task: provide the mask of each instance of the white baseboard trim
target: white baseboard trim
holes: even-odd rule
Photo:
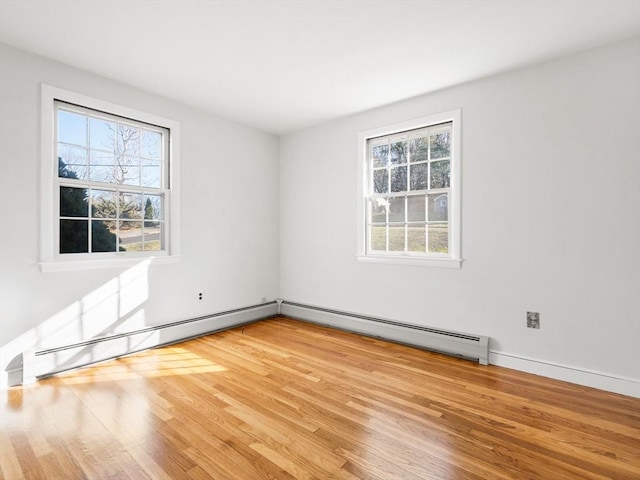
[[[489,364],[500,366],[559,380],[633,397],[640,398],[640,380],[601,372],[564,365],[504,352],[489,351]]]

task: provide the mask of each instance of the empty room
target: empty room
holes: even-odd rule
[[[640,479],[640,1],[636,0],[334,0],[0,0],[0,479],[370,480],[553,479],[632,480]]]

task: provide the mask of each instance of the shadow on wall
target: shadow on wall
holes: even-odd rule
[[[156,340],[157,332],[148,332],[143,338],[122,336],[115,342],[101,342],[91,343],[91,341],[144,328],[146,323],[144,305],[149,295],[148,271],[150,260],[145,259],[50,317],[35,327],[0,348],[0,357],[3,373],[0,383],[0,388],[34,381],[35,377],[106,359],[123,352],[140,349],[141,345]],[[65,348],[76,344],[83,344],[73,348]]]

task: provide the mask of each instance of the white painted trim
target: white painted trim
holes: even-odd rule
[[[139,256],[134,256],[123,258],[117,258],[63,261],[47,262],[43,262],[39,264],[40,268],[42,272],[58,272],[69,271],[88,270],[110,268],[122,268],[131,267],[138,264],[142,261],[149,260],[151,265],[158,265],[176,263],[181,260],[181,256],[177,255],[165,256],[145,257]]]
[[[356,257],[359,262],[372,263],[393,264],[411,266],[424,266],[442,268],[457,269],[461,269],[462,260],[453,258],[422,257],[418,257],[398,255],[392,256],[360,255]]]
[[[55,253],[55,222],[57,218],[56,204],[54,197],[55,179],[57,178],[56,163],[52,161],[54,153],[55,137],[55,115],[54,100],[57,100],[163,127],[170,130],[169,149],[169,171],[170,191],[167,195],[169,206],[165,223],[169,231],[168,237],[167,256],[176,261],[180,259],[180,122],[91,97],[42,83],[41,89],[40,214],[40,265],[43,272],[128,266],[139,262],[141,258],[155,258],[153,263],[169,263],[158,260],[162,257],[155,252],[149,255],[128,255],[130,262],[123,261],[121,252],[111,254],[87,255],[81,259],[79,255],[70,258],[63,258]]]
[[[461,149],[462,141],[461,132],[462,128],[461,124],[462,114],[461,109],[456,109],[364,131],[358,132],[357,165],[357,241],[356,254],[358,261],[368,261],[379,263],[413,265],[434,267],[460,268],[462,263],[461,246],[461,198]],[[434,255],[417,256],[377,255],[367,254],[366,248],[367,190],[367,143],[368,139],[420,128],[447,122],[452,122],[452,148],[451,157],[449,219],[450,251],[446,258],[446,262]]]
[[[489,364],[495,365],[576,384],[633,397],[640,398],[640,380],[582,368],[531,358],[509,353],[489,350]]]
[[[56,88],[42,84],[41,89],[41,135],[40,144],[41,148],[40,159],[40,209],[39,213],[40,219],[40,262],[52,262],[54,258],[54,219],[56,215],[54,201],[54,191],[55,165],[53,161],[55,140],[54,101]]]

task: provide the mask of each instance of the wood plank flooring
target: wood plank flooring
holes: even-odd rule
[[[5,479],[191,479],[276,480],[307,479],[392,480],[441,479],[640,479],[640,400],[534,376],[494,366],[486,366],[280,317],[157,350],[140,353],[41,381],[34,385],[0,392],[0,476]]]

